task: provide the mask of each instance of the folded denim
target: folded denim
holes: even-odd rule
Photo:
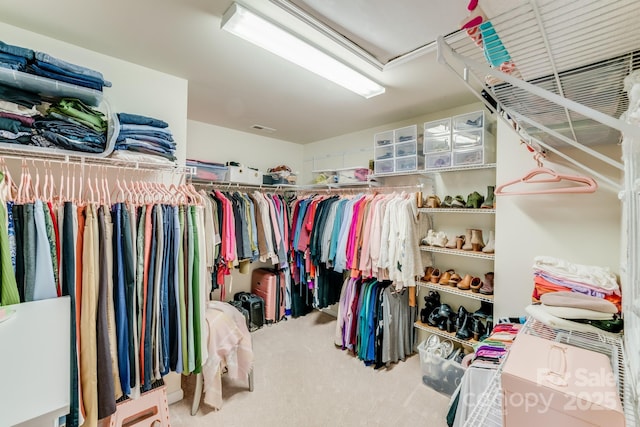
[[[10,45],[0,41],[0,52],[22,57],[30,61],[34,59],[35,55],[33,50],[14,45]]]
[[[123,143],[117,143],[115,147],[119,149],[140,148],[150,150],[154,152],[165,154],[169,154],[173,155],[176,150],[172,150],[152,144],[146,143],[142,141],[134,142],[129,142]]]
[[[0,61],[0,67],[2,68],[19,71],[25,71],[25,67],[18,63],[12,62],[8,62]]]
[[[41,62],[49,64],[58,67],[76,74],[83,75],[88,77],[92,77],[98,80],[104,80],[103,74],[101,72],[85,67],[72,63],[68,62],[45,53],[36,51],[35,54],[35,59]],[[105,86],[111,87],[110,82],[105,81]]]
[[[34,128],[35,128],[41,131],[49,131],[55,133],[80,141],[89,142],[104,145],[106,141],[106,137],[104,133],[97,132],[84,126],[74,125],[76,124],[54,119],[39,119],[34,124]]]
[[[34,63],[34,65],[41,69],[64,76],[71,78],[82,80],[94,83],[101,86],[107,86],[103,78],[98,78],[77,73],[70,71],[52,64],[36,60]]]
[[[0,137],[0,142],[5,143],[17,144],[26,145],[31,145],[31,140],[32,136],[21,136],[17,138],[13,139],[5,138],[1,136]]]
[[[121,124],[121,132],[128,132],[142,134],[155,135],[155,134],[167,136],[171,138],[173,133],[167,128],[160,128],[152,126],[145,125],[129,124]]]
[[[30,128],[23,125],[20,121],[8,118],[0,118],[0,130],[4,130],[9,131],[13,133],[24,132],[30,132]]]
[[[160,153],[149,150],[139,147],[127,147],[126,150],[150,155],[163,157],[169,160],[174,161],[176,160],[176,157],[172,155]]]
[[[72,117],[94,130],[100,132],[106,132],[107,128],[107,122],[103,119],[104,114],[87,106],[78,99],[68,98],[63,98],[56,104],[50,107],[47,112],[54,112]]]
[[[30,127],[32,127],[35,120],[31,117],[24,116],[17,114],[1,111],[0,112],[0,117],[7,118],[19,121],[24,125]]]
[[[36,105],[40,105],[42,102],[41,98],[38,94],[20,89],[0,84],[0,98],[6,101],[10,101],[28,108],[31,108]]]
[[[3,62],[11,64],[16,64],[21,65],[23,70],[27,65],[29,61],[25,58],[20,56],[12,55],[14,54],[0,52],[0,61]]]
[[[169,124],[160,119],[139,115],[128,113],[118,113],[118,118],[120,123],[123,124],[146,125],[159,128],[167,128]]]
[[[54,73],[43,69],[34,64],[30,64],[27,68],[27,71],[39,76],[45,77],[67,83],[96,90],[98,91],[102,91],[103,87],[102,85],[82,78],[75,78],[63,75],[58,73]]]
[[[48,148],[58,148],[58,146],[41,135],[32,135],[31,138],[29,145]]]
[[[53,132],[47,131],[42,131],[40,136],[42,136],[57,146],[69,150],[84,152],[95,153],[102,153],[105,149],[104,145],[95,144],[88,142],[84,142],[76,141]]]
[[[129,135],[127,134],[123,135],[120,133],[117,138],[117,142],[125,142],[128,140],[133,140],[130,142],[134,143],[137,141],[144,141],[152,143],[159,145],[168,149],[175,149],[176,146],[175,142],[172,142],[165,139],[152,136],[144,135]]]

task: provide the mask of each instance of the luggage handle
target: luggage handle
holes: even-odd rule
[[[547,356],[547,362],[548,368],[544,369],[544,377],[548,382],[557,386],[564,387],[568,386],[568,382],[566,378],[567,374],[567,355],[566,357],[567,347],[556,344],[552,344],[549,349]],[[560,356],[560,366],[558,370],[554,370],[552,367],[552,355],[555,349]]]

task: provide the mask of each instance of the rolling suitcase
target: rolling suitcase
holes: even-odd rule
[[[242,313],[245,318],[247,328],[250,332],[258,328],[254,328],[251,322],[249,312],[248,310],[244,308],[241,301],[229,301],[229,303]]]
[[[265,304],[263,299],[257,295],[246,292],[239,292],[234,295],[235,302],[239,302],[241,305],[248,313],[250,324],[249,330],[254,331],[262,327],[265,322]]]
[[[277,322],[285,317],[285,301],[286,283],[284,275],[284,271],[264,268],[253,269],[252,275],[251,288],[253,293],[259,296],[264,300],[265,316],[266,323],[273,323]]]

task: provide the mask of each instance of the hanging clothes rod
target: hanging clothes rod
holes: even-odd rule
[[[369,192],[373,190],[380,192],[386,192],[402,190],[413,190],[417,191],[423,188],[423,184],[400,186],[388,186],[384,187],[372,185],[364,186],[351,186],[339,187],[334,184],[321,185],[317,184],[309,185],[294,185],[282,184],[278,185],[254,184],[248,184],[225,182],[206,181],[195,179],[189,179],[193,185],[208,188],[214,188],[222,190],[253,190],[277,192],[294,192],[302,194],[318,193],[322,192],[331,193],[342,193],[347,192],[354,193],[366,191]]]
[[[95,167],[99,168],[120,169],[148,172],[170,172],[182,175],[190,175],[195,173],[195,167],[180,166],[165,164],[159,164],[148,162],[130,162],[116,159],[102,158],[90,158],[79,156],[66,155],[59,158],[52,158],[45,156],[36,155],[27,157],[13,154],[8,154],[0,153],[0,158],[13,160],[26,161],[30,164],[33,162],[38,162],[44,164],[58,164],[62,166],[71,166],[75,167],[79,166],[83,171],[85,167],[90,168]]]
[[[333,188],[332,187],[322,188],[317,186],[307,187],[308,188],[302,187],[298,189],[298,193],[303,194],[308,194],[325,192],[329,194],[334,193],[353,193],[372,192],[372,191],[380,193],[406,190],[421,191],[425,184],[413,184],[415,185],[395,186],[370,186],[366,187],[362,186],[343,187]]]
[[[255,184],[250,184],[227,182],[206,181],[204,180],[190,178],[189,181],[195,186],[206,188],[213,188],[226,191],[233,190],[253,190],[277,192],[282,191],[296,191],[299,187],[295,185],[289,185],[285,184],[277,185]]]

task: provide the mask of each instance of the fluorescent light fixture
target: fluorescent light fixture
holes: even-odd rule
[[[370,98],[385,93],[385,88],[318,49],[310,45],[271,22],[259,16],[237,3],[233,3],[223,16],[221,28],[323,77],[336,83],[366,98]]]

